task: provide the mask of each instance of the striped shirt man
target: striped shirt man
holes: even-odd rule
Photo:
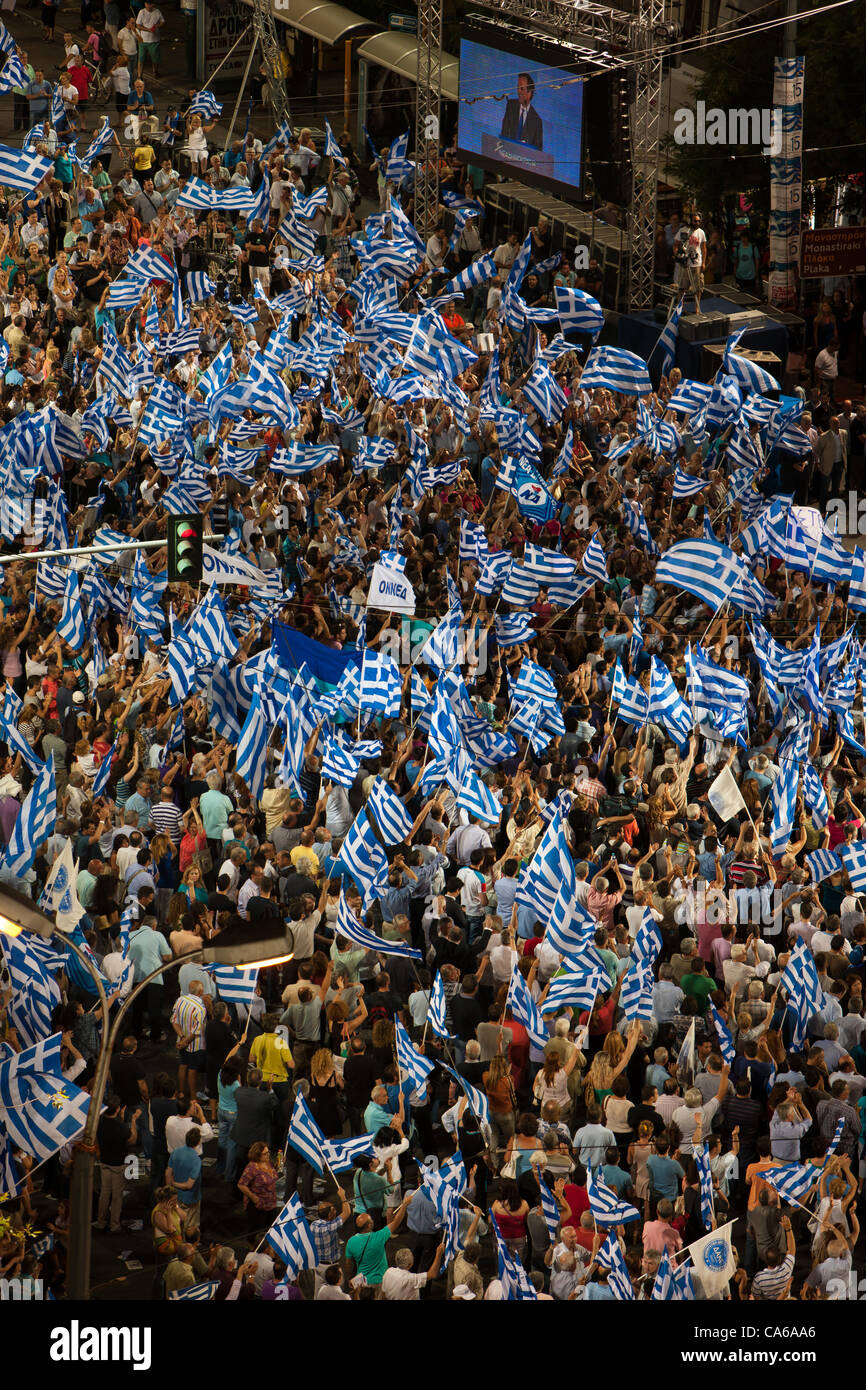
[[[182,1050],[192,1052],[201,1051],[205,1048],[204,1033],[207,1017],[207,1010],[200,997],[192,995],[181,995],[175,1003],[171,1017],[171,1022],[181,1037],[190,1040]]]
[[[767,1300],[777,1300],[781,1298],[791,1279],[794,1269],[794,1255],[786,1254],[779,1265],[773,1268],[769,1267],[762,1270],[755,1276],[752,1286],[752,1293],[756,1299]]]
[[[151,823],[160,834],[168,835],[174,845],[179,845],[182,833],[182,813],[173,801],[161,801],[153,806],[150,816]]]

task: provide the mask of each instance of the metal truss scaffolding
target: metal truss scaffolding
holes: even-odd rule
[[[443,0],[418,0],[416,116],[416,130],[415,227],[425,241],[432,235],[438,221],[440,176],[439,169],[441,96],[441,60],[443,13]]]
[[[652,309],[654,296],[653,290],[662,86],[662,62],[657,38],[664,23],[664,0],[640,0],[639,21],[634,30],[632,48],[640,56],[635,68],[635,87],[631,133],[633,178],[631,203],[627,210],[627,222],[629,254],[628,307],[630,312]]]
[[[290,112],[281,54],[281,50],[270,0],[253,0],[252,20],[254,33],[267,67],[268,77],[267,83],[270,104],[276,128],[290,119]]]

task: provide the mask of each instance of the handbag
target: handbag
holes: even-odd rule
[[[503,1165],[499,1173],[500,1178],[506,1178],[516,1180],[516,1146],[512,1148],[511,1156]]]

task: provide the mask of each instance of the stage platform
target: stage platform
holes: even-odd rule
[[[652,312],[642,312],[620,316],[618,326],[618,346],[647,359],[664,328]],[[742,348],[773,352],[778,356],[784,371],[789,351],[789,333],[784,325],[768,321],[766,327],[746,332],[740,342]],[[688,342],[678,335],[675,363],[686,378],[697,380],[707,379],[702,371],[704,350],[708,343],[725,343],[726,337],[712,338],[704,342]],[[742,305],[721,297],[701,297],[701,312],[733,315],[742,311]],[[657,386],[660,373],[660,353],[650,364],[650,375]],[[694,300],[686,300],[685,312],[694,313]]]

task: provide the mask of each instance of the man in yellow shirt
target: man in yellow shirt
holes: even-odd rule
[[[306,828],[301,832],[300,844],[290,850],[290,859],[293,866],[298,873],[305,874],[314,879],[318,876],[320,869],[319,861],[314,849],[314,833],[312,829]]]
[[[262,1021],[263,1033],[253,1041],[250,1051],[250,1062],[261,1070],[263,1081],[271,1084],[274,1091],[281,1100],[287,1095],[293,1062],[286,1028],[277,1029],[279,1015],[275,1013],[265,1015]]]

